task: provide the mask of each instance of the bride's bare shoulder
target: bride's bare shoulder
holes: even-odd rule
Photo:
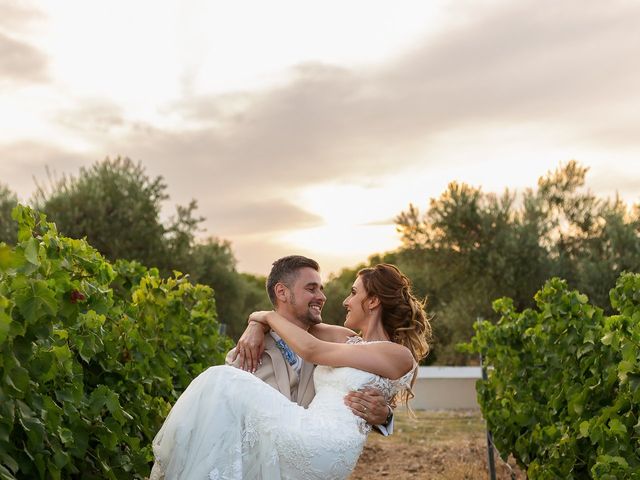
[[[388,378],[395,379],[402,377],[415,368],[416,364],[414,357],[410,350],[403,345],[393,342],[378,342],[376,347],[383,350],[385,352],[390,364],[394,371],[394,375],[388,377]]]
[[[349,337],[355,336],[357,334],[350,329],[342,326],[321,323],[312,326],[309,331],[312,335],[321,340],[334,343],[345,343]]]

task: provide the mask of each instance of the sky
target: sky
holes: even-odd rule
[[[309,1],[119,1],[74,0],[33,2],[0,0],[0,181],[28,202],[35,189],[34,179],[46,184],[47,168],[54,177],[71,174],[107,157],[125,156],[144,165],[149,176],[164,176],[170,197],[162,212],[167,217],[194,198],[205,219],[200,237],[214,236],[230,240],[241,271],[266,275],[274,259],[294,252],[318,259],[325,275],[400,246],[393,218],[413,203],[423,210],[455,180],[491,191],[535,187],[538,177],[574,158],[589,168],[587,186],[602,197],[618,194],[631,205],[640,202],[640,1],[551,0]]]

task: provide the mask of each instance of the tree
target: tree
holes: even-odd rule
[[[12,220],[11,215],[12,210],[17,204],[17,196],[6,186],[0,183],[0,242],[4,242],[8,244],[15,244],[17,237],[17,224]]]
[[[242,287],[241,279],[236,270],[236,261],[229,242],[210,237],[204,242],[193,246],[185,269],[194,282],[206,284],[213,288],[216,298],[219,321],[226,326],[228,334],[235,334],[235,327],[237,312],[241,309],[242,299],[239,292]]]
[[[150,178],[141,164],[137,164],[126,158],[119,157],[113,160],[106,159],[80,171],[78,177],[66,176],[51,185],[50,192],[39,186],[35,196],[37,208],[45,212],[63,234],[75,238],[85,238],[110,260],[123,259],[137,260],[148,266],[156,266],[166,271],[172,268],[173,259],[179,259],[186,254],[200,219],[194,218],[195,202],[186,207],[178,207],[177,219],[167,226],[163,225],[160,220],[161,205],[168,197],[163,177]]]
[[[472,327],[478,318],[495,318],[490,305],[495,298],[507,296],[513,299],[516,309],[531,307],[533,295],[543,284],[546,279],[557,276],[567,279],[570,285],[587,293],[595,304],[609,309],[608,293],[621,271],[640,271],[640,222],[637,208],[631,213],[620,199],[601,200],[584,188],[587,169],[572,161],[539,179],[537,190],[528,189],[519,196],[507,190],[501,195],[485,193],[479,188],[453,182],[439,198],[431,200],[427,211],[423,215],[413,204],[395,220],[403,243],[399,250],[382,256],[383,260],[396,262],[413,279],[416,291],[429,297],[430,311],[434,314],[433,325],[437,343],[434,353],[440,363],[465,363],[471,359],[455,350],[455,344],[469,339],[473,332]]]
[[[243,293],[243,301],[242,314],[243,327],[249,315],[252,311],[271,310],[273,307],[268,297],[266,290],[266,277],[262,276],[257,276],[246,273],[240,273],[240,276],[244,284]]]
[[[204,218],[197,215],[197,204],[194,199],[186,206],[177,206],[175,215],[163,224],[160,220],[162,202],[168,199],[167,186],[161,176],[150,178],[142,165],[120,157],[113,160],[107,159],[81,171],[77,177],[69,176],[52,182],[48,190],[39,186],[35,196],[37,207],[46,213],[63,234],[75,238],[84,238],[111,261],[122,259],[136,260],[147,267],[157,267],[167,276],[173,269],[188,274],[191,280],[213,287],[221,322],[226,325],[226,334],[238,338],[251,311],[271,308],[263,288],[256,285],[261,280],[237,273],[235,256],[228,241],[210,238],[201,243],[197,241],[196,234]]]
[[[225,333],[236,340],[245,329],[248,315],[255,310],[266,310],[271,308],[265,289],[264,279],[247,274],[238,273],[236,267],[236,260],[229,241],[219,239],[212,237],[205,241],[192,246],[188,260],[184,267],[185,271],[189,272],[192,281],[210,286],[214,290],[219,321],[225,326]]]
[[[393,260],[413,279],[417,294],[428,297],[435,336],[440,348],[434,348],[434,360],[447,363],[464,363],[468,358],[447,347],[470,338],[473,332],[472,327],[477,318],[492,315],[491,300],[503,294],[518,298],[528,298],[520,290],[533,294],[535,281],[527,280],[539,268],[529,268],[529,272],[522,272],[523,257],[535,258],[538,247],[535,231],[522,228],[514,207],[514,195],[507,191],[501,196],[483,193],[480,189],[453,182],[438,199],[431,200],[428,212],[420,219],[418,209],[412,207],[397,218],[404,245]]]
[[[160,263],[170,266],[172,268],[182,269],[184,265],[193,266],[192,255],[195,242],[195,234],[198,229],[201,222],[205,220],[204,217],[194,216],[197,209],[197,202],[193,200],[185,207],[180,205],[176,206],[176,215],[170,219],[169,224],[165,231],[164,239],[165,245],[164,250],[167,258]],[[235,260],[232,262],[235,267]]]

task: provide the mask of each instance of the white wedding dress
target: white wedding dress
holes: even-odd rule
[[[346,479],[355,467],[370,428],[363,419],[354,415],[344,403],[343,398],[347,392],[366,386],[378,388],[388,400],[397,392],[409,386],[413,371],[394,381],[355,368],[318,366],[314,372],[316,395],[307,410],[293,403],[275,389],[248,373],[230,366],[216,366],[208,369],[196,378],[177,401],[152,443],[156,461],[150,479],[183,480],[312,480]]]

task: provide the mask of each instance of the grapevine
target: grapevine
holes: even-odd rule
[[[494,302],[494,309],[501,318],[495,325],[487,320],[477,325],[475,337],[465,347],[468,351],[480,352],[489,368],[487,381],[477,381],[478,399],[498,450],[506,456],[512,454],[531,479],[547,480],[560,478],[616,480],[640,478],[640,274],[625,273],[621,275],[610,295],[611,304],[617,314],[606,317],[600,308],[592,306],[585,295],[569,289],[566,282],[557,278],[549,280],[535,296],[536,308],[517,312],[510,299],[504,298]]]
[[[193,377],[211,365],[222,363],[230,341],[219,334],[213,292],[209,287],[191,284],[187,277],[177,272],[171,278],[161,278],[156,268],[148,269],[135,262],[120,261],[110,264],[85,241],[63,237],[44,216],[27,207],[19,206],[12,212],[20,230],[16,247],[0,246],[0,479],[126,479],[148,477],[152,458],[151,441],[174,402]]]

